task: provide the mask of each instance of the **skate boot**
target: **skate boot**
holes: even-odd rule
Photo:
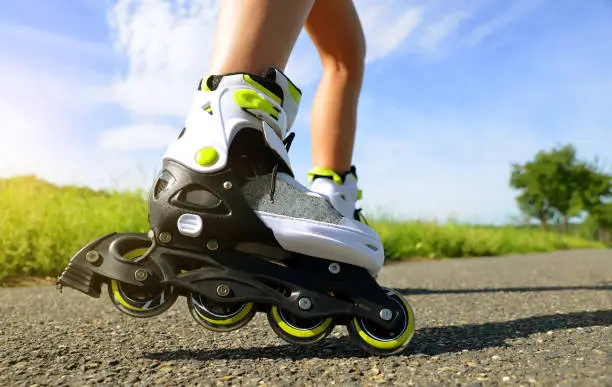
[[[309,171],[308,176],[309,188],[313,191],[325,195],[330,201],[335,209],[343,215],[343,216],[367,223],[360,210],[356,208],[356,202],[362,198],[362,191],[357,187],[358,180],[355,166],[352,166],[350,170],[340,173],[327,168],[315,167]]]
[[[227,332],[245,326],[258,311],[266,313],[272,329],[283,339],[294,344],[311,344],[325,338],[336,325],[346,325],[351,338],[369,352],[384,355],[396,353],[407,345],[414,331],[413,313],[407,301],[397,292],[379,286],[374,278],[384,262],[383,246],[377,234],[370,227],[340,213],[325,195],[310,191],[295,180],[287,153],[295,134],[289,132],[297,114],[301,92],[280,70],[270,69],[262,74],[237,73],[207,76],[200,83],[184,128],[163,156],[161,171],[152,188],[149,200],[149,234],[131,233],[112,233],[89,243],[74,256],[58,282],[95,297],[100,296],[100,283],[107,282],[110,299],[120,311],[136,317],[150,317],[167,310],[180,295],[186,297],[190,312],[197,322],[209,330]]]
[[[326,197],[309,190],[295,180],[287,152],[294,135],[287,135],[297,115],[300,92],[280,71],[270,70],[265,77],[249,74],[234,74],[208,77],[201,87],[205,92],[201,94],[186,121],[186,131],[169,148],[163,158],[165,164],[172,165],[178,163],[197,173],[215,175],[229,168],[235,172],[237,182],[230,181],[234,190],[240,190],[253,213],[252,215],[238,216],[242,230],[236,225],[228,229],[223,229],[214,237],[225,248],[242,248],[249,243],[268,241],[272,245],[278,244],[285,250],[320,258],[334,256],[335,260],[364,267],[373,274],[378,273],[384,262],[384,251],[381,241],[373,229],[352,221],[353,216],[343,216]],[[151,222],[157,223],[158,206],[154,197],[150,210]],[[162,176],[157,183],[166,188],[166,178]],[[192,242],[193,238],[187,237],[184,242]],[[163,214],[160,219],[161,223],[167,216]],[[152,225],[153,232],[159,231]]]

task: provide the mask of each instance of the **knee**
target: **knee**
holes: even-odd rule
[[[365,67],[366,47],[364,35],[360,34],[359,36],[351,41],[346,41],[338,44],[335,50],[332,50],[321,55],[321,59],[323,70],[325,74],[332,74],[342,79],[351,80],[361,80]]]

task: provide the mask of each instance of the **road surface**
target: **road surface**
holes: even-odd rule
[[[61,295],[53,286],[43,286],[0,289],[0,385],[266,385],[454,385],[476,386],[503,385],[539,386],[543,385],[612,386],[612,250],[559,252],[550,254],[403,263],[386,266],[379,278],[381,284],[400,289],[414,307],[418,329],[410,346],[401,354],[383,359],[362,354],[347,338],[344,327],[338,328],[323,344],[306,348],[287,345],[275,336],[262,314],[238,332],[221,334],[203,330],[188,314],[184,299],[180,299],[167,313],[149,320],[133,319],[116,310],[105,295],[95,300],[66,287]]]

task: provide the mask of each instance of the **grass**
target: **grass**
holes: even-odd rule
[[[141,192],[115,192],[93,191],[85,188],[73,187],[58,187],[30,176],[0,181],[0,281],[11,276],[55,276],[59,274],[73,254],[89,241],[112,231],[124,231],[147,232],[147,207]]]
[[[384,244],[386,254],[389,260],[399,260],[408,257],[439,258],[474,257],[482,257],[554,251],[559,250],[597,248],[606,248],[601,243],[572,236],[566,236],[552,232],[548,233],[532,229],[523,229],[512,226],[497,227],[465,225],[450,223],[441,225],[436,223],[379,221],[372,224],[379,234]]]
[[[31,176],[0,180],[0,283],[10,283],[16,277],[57,276],[64,268],[71,256],[87,242],[109,232],[147,232],[147,205],[142,191],[120,192],[98,191],[72,186],[59,187]],[[489,256],[583,248],[604,248],[600,243],[576,237],[562,236],[557,233],[544,233],[538,230],[512,227],[493,227],[401,221],[378,220],[370,223],[381,235],[389,260],[413,258],[434,258],[480,256]]]

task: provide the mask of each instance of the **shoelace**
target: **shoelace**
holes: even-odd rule
[[[276,185],[276,179],[277,177],[279,164],[277,162],[273,168],[271,177],[270,194],[270,198],[271,202],[274,202],[274,197]],[[356,220],[361,221],[368,226],[369,224],[363,213],[361,208],[355,210],[355,214],[354,216]],[[283,141],[288,153],[295,136],[295,132],[291,132]]]
[[[276,181],[278,170],[279,164],[277,163],[273,166],[270,191],[270,198],[271,202],[274,202],[274,196],[276,185]],[[295,137],[295,132],[291,132],[284,140],[283,138],[283,143],[285,146],[288,153],[290,148],[290,147]]]
[[[359,221],[362,221],[364,224],[369,225],[369,224],[362,212],[362,208],[360,208],[355,210],[355,219]]]

